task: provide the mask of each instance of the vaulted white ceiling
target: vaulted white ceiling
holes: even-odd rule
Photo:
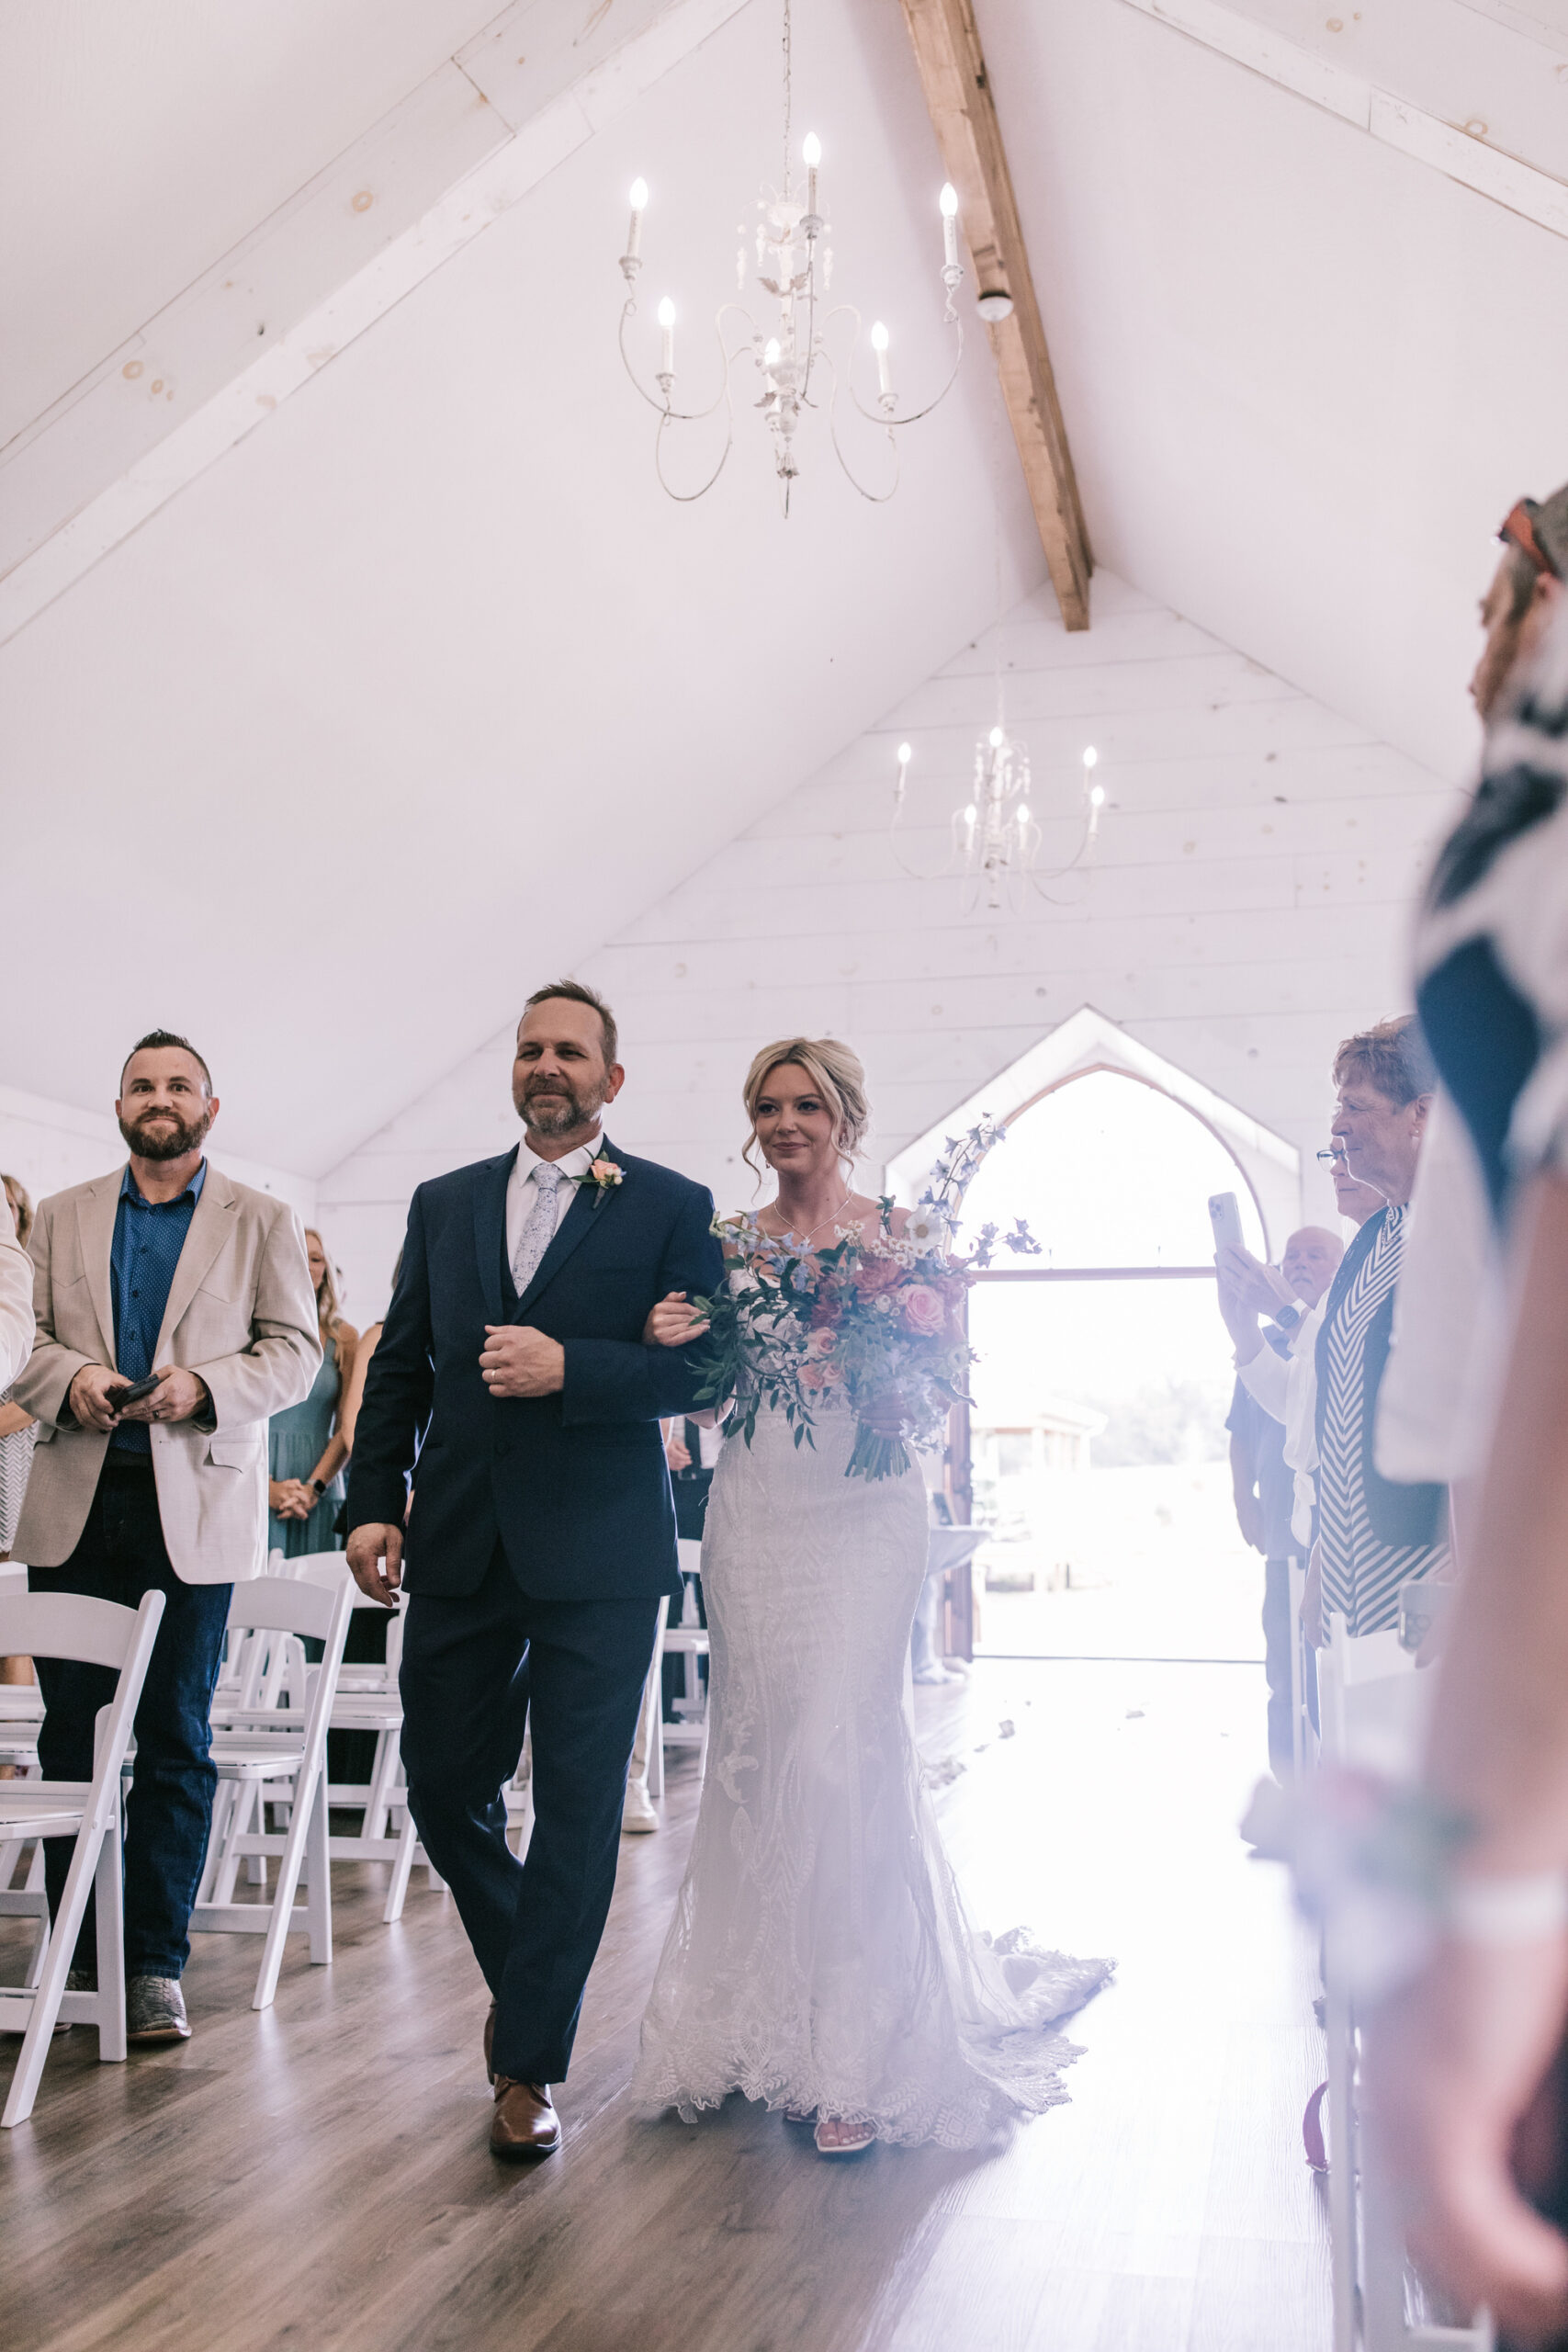
[[[672,506],[653,484],[647,424],[615,354],[626,183],[652,182],[644,291],[678,298],[683,368],[698,364],[697,322],[733,286],[734,247],[776,148],[778,7],[751,0],[718,28],[39,613],[0,653],[7,813],[0,924],[29,1018],[6,1023],[0,1079],[77,1104],[103,1102],[124,1035],[155,1020],[190,1027],[220,1067],[233,1148],[315,1173],[490,1035],[530,982],[590,953],[946,661],[1043,571],[977,331],[954,399],[906,443],[904,488],[889,506],[863,503],[810,442],[795,517],[783,526],[747,410],[726,481],[699,506]],[[1473,737],[1462,693],[1495,523],[1515,497],[1568,476],[1568,241],[1224,52],[1227,18],[1391,90],[1547,174],[1568,178],[1566,12],[1552,0],[1367,0],[1337,20],[1296,0],[980,3],[978,11],[1097,553],[1126,578],[1446,777],[1464,773]],[[0,293],[11,321],[10,426],[33,421],[482,28],[484,0],[292,0],[211,9],[62,0],[0,22],[0,140],[6,156]],[[935,149],[894,0],[795,0],[796,124],[824,137],[840,292],[895,322],[902,384],[936,380]],[[603,44],[624,1],[535,0],[532,17]]]

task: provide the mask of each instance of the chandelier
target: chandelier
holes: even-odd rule
[[[945,866],[933,874],[919,875],[900,854],[899,836],[913,748],[908,741],[899,744],[890,831],[896,861],[911,878],[932,881],[947,872],[961,876],[965,911],[1021,908],[1032,888],[1049,899],[1044,883],[1058,880],[1089,862],[1094,849],[1106,793],[1095,775],[1099,754],[1092,745],[1082,752],[1083,779],[1078,797],[1080,836],[1072,858],[1042,873],[1038,862],[1043,836],[1031,797],[1031,766],[1027,744],[1008,731],[999,709],[998,720],[976,742],[969,800],[951,813],[951,847]]]
[[[632,186],[627,244],[619,265],[628,290],[620,319],[619,347],[629,379],[658,417],[653,447],[660,486],[679,503],[694,503],[716,483],[734,443],[737,372],[756,394],[752,404],[768,427],[783,513],[788,518],[792,487],[800,471],[797,436],[804,415],[825,413],[832,448],[845,475],[863,498],[885,503],[898,487],[897,431],[932,413],[952,387],[962,357],[963,334],[953,300],[964,274],[957,254],[957,194],[945,184],[938,199],[943,241],[944,324],[953,331],[953,365],[941,390],[922,407],[901,413],[894,383],[890,334],[884,322],[874,321],[868,334],[878,374],[874,405],[863,399],[852,372],[863,319],[851,304],[824,308],[834,264],[819,187],[821,141],[809,133],[800,146],[805,185],[797,181],[792,146],[791,0],[783,0],[783,172],[781,187],[763,183],[755,241],[756,284],[776,307],[760,323],[739,300],[722,302],[714,320],[719,368],[719,390],[705,407],[676,406],[675,304],[667,294],[659,302],[660,365],[652,373],[653,391],[639,377],[627,343],[637,311],[637,289],[649,186],[640,176]],[[675,426],[698,426],[723,411],[725,443],[711,473],[694,488],[678,488],[665,475],[666,439]],[[840,399],[885,434],[890,468],[883,487],[869,485],[852,466],[839,435]],[[736,255],[738,291],[744,295],[750,262],[744,242]],[[835,357],[829,338],[841,345],[841,357]]]

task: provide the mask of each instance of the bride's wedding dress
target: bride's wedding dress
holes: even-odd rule
[[[976,2145],[1010,2114],[1041,2110],[1066,2098],[1059,2071],[1075,2049],[1051,2027],[1104,1984],[1111,1964],[1037,1951],[1016,1932],[991,1944],[969,1927],[921,1781],[904,1698],[910,1626],[928,1562],[926,1491],[917,1468],[876,1484],[845,1476],[854,1424],[844,1410],[819,1413],[811,1445],[797,1446],[784,1415],[762,1409],[750,1449],[738,1434],[726,1440],[713,1483],[703,1545],[703,1578],[712,1647],[709,1747],[694,1845],[643,2026],[632,2099],[644,2115],[677,2108],[687,2120],[737,2090],[758,2101],[863,2124],[886,2142]]]

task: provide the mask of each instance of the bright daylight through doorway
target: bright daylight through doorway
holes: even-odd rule
[[[971,1297],[973,1518],[992,1532],[975,1562],[976,1652],[987,1655],[1261,1660],[1262,1562],[1242,1544],[1232,1506],[1225,1422],[1234,1375],[1211,1278],[1194,1272],[1213,1261],[1208,1196],[1235,1193],[1247,1246],[1262,1255],[1264,1237],[1254,1201],[1237,1163],[1204,1122],[1153,1086],[1103,1069],[1069,1080],[1024,1112],[978,1175],[966,1202],[966,1230],[1023,1216],[1042,1247],[1041,1257],[1009,1260]]]

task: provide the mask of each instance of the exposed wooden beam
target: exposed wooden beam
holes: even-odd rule
[[[1089,626],[1089,582],[1093,562],[1009,168],[971,0],[901,0],[928,105],[948,175],[960,199],[960,219],[976,277],[976,291],[1006,293],[1014,305],[1010,317],[987,329],[1044,552],[1065,627],[1072,631]]]
[[[300,388],[740,10],[747,0],[636,0],[583,13],[515,0],[341,156],[0,452],[0,645],[15,635],[186,486],[269,419]]]

